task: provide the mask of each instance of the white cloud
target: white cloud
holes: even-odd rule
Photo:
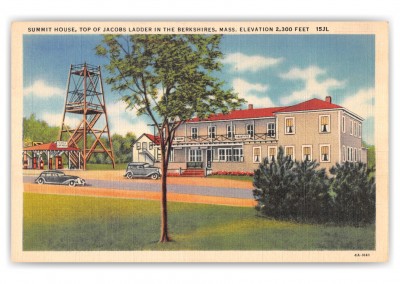
[[[107,103],[106,106],[107,113],[109,116],[118,115],[124,113],[126,110],[127,104],[124,102],[120,100],[117,101],[113,103]]]
[[[114,117],[112,121],[112,126],[110,126],[110,129],[113,135],[115,133],[122,135],[125,135],[126,133],[131,132],[135,133],[137,137],[144,133],[148,133],[152,134],[153,132],[152,128],[144,121],[130,121],[127,119],[120,117]]]
[[[226,56],[222,61],[224,64],[231,65],[231,71],[248,71],[255,72],[262,69],[278,64],[284,59],[282,58],[278,58],[266,57],[258,55],[250,56],[238,52],[236,53],[231,53]]]
[[[320,81],[317,80],[318,76],[326,74],[326,70],[322,69],[317,66],[310,66],[304,69],[296,68],[291,69],[289,72],[279,75],[281,79],[292,80],[300,80],[304,81],[305,85],[303,89],[299,91],[295,91],[290,95],[281,99],[281,102],[286,105],[297,102],[307,100],[313,98],[320,98],[322,99],[329,95],[330,90],[344,87],[345,82],[330,78]]]
[[[110,131],[112,134],[116,133],[122,135],[124,135],[129,132],[132,132],[139,136],[143,133],[153,133],[152,127],[148,126],[145,120],[145,116],[140,117],[140,118],[136,116],[136,110],[126,110],[127,104],[120,100],[114,102],[107,105],[107,112],[109,120],[110,126]],[[130,118],[126,118],[128,114]]]
[[[359,115],[365,119],[369,118],[374,116],[374,102],[375,92],[374,88],[370,88],[368,89],[362,89],[358,91],[355,95],[346,97],[341,104],[342,106],[351,111]]]
[[[31,95],[43,98],[47,98],[53,96],[64,96],[66,95],[65,90],[62,89],[57,87],[48,85],[45,81],[41,80],[37,80],[30,86],[23,89],[23,95],[26,96]]]
[[[265,93],[268,89],[268,85],[261,84],[257,83],[253,84],[239,78],[237,78],[233,80],[233,89],[237,92],[239,93],[239,97],[246,99],[249,104],[252,104],[257,107],[272,107],[276,105],[271,101],[271,99],[265,95]],[[256,95],[258,93],[263,93],[263,97],[260,97]]]

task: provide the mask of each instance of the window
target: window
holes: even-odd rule
[[[253,163],[257,163],[261,162],[261,147],[253,147]]]
[[[343,146],[342,148],[342,152],[343,162],[346,162],[346,146]]]
[[[226,161],[232,161],[232,149],[228,148],[230,149],[226,149]]]
[[[295,132],[295,128],[294,117],[286,117],[285,120],[285,134],[294,134]]]
[[[303,147],[302,145],[303,157],[303,161],[311,161],[312,159],[312,147],[309,145],[304,145]]]
[[[267,136],[270,137],[275,137],[275,123],[268,123],[267,126]]]
[[[141,143],[139,142],[137,142],[136,146],[137,150],[140,150],[141,148]]]
[[[359,129],[358,134],[359,134],[359,138],[361,138],[362,134],[362,126],[360,122],[358,125]]]
[[[169,158],[169,162],[174,162],[174,149],[171,149],[170,155]]]
[[[143,142],[142,145],[143,150],[147,150],[147,142]]]
[[[243,149],[241,148],[234,148],[233,151],[233,161],[235,162],[239,162],[243,161]]]
[[[157,147],[157,161],[160,161],[161,159],[161,151],[159,147]]]
[[[221,161],[235,162],[239,162],[243,161],[243,150],[240,148],[221,148],[219,149],[218,150],[218,160]]]
[[[275,162],[276,158],[277,147],[268,147],[268,160],[271,162]]]
[[[294,160],[294,147],[292,146],[286,146],[285,149],[285,156],[289,158],[290,160]]]
[[[346,132],[345,123],[345,116],[342,116],[342,132],[345,133]]]
[[[347,161],[350,161],[350,147],[347,147]]]
[[[149,150],[152,150],[153,148],[153,143],[151,142],[149,142]]]
[[[250,134],[250,137],[253,137],[254,133],[254,128],[253,124],[247,124],[246,127],[246,132],[249,136]]]
[[[354,121],[354,136],[357,137],[358,137],[358,126],[356,121]]]
[[[350,147],[350,161],[353,161],[353,148]]]
[[[196,127],[192,127],[191,130],[191,135],[192,139],[197,139],[198,137],[198,128]]]
[[[199,149],[190,149],[189,152],[189,162],[201,162],[202,160],[202,151]]]
[[[320,133],[329,133],[330,131],[330,116],[328,115],[320,115],[319,118],[319,129]]]
[[[219,149],[218,152],[218,157],[219,161],[226,161],[226,154],[225,149]]]
[[[354,161],[357,162],[358,161],[357,157],[358,159],[357,155],[357,151],[358,152],[356,148],[354,148]]]
[[[228,124],[227,127],[227,137],[229,138],[233,138],[235,134],[235,128],[234,124],[232,129],[232,125]]]
[[[209,126],[208,129],[208,138],[215,139],[216,137],[216,126]]]
[[[354,124],[353,126],[353,120],[350,120],[350,135],[353,135],[353,128]]]
[[[320,162],[330,162],[330,145],[321,145],[320,148]]]

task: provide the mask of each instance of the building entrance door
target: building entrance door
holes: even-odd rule
[[[212,155],[213,153],[211,149],[208,149],[207,152],[207,156],[206,154],[207,158],[207,168],[211,168],[212,159]]]

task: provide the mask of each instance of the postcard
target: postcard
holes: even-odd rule
[[[388,23],[384,22],[15,22],[12,26],[12,157],[11,161],[12,185],[12,259],[16,262],[384,262],[388,260],[388,154],[388,78]]]

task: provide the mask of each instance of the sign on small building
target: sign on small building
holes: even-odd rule
[[[68,148],[68,142],[66,141],[56,141],[57,148]]]

